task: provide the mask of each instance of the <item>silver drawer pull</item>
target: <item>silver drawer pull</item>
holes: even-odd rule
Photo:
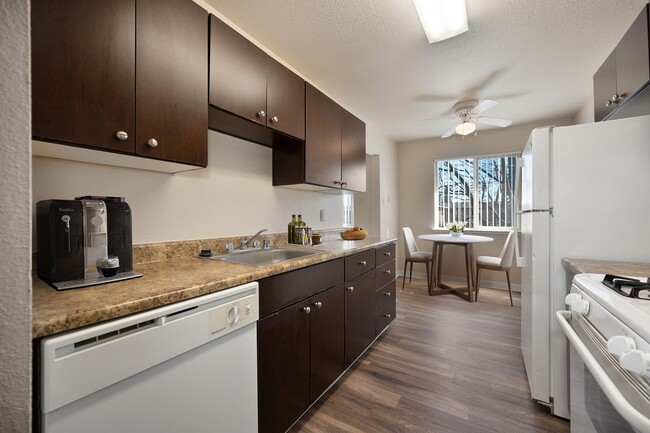
[[[391,271],[389,270],[384,270],[383,272],[386,274],[390,275],[391,273]]]
[[[391,252],[384,252],[384,256],[389,256],[390,257],[391,256]]]
[[[123,141],[128,139],[128,134],[124,131],[118,131],[116,134],[116,138]]]
[[[319,302],[314,303],[314,306],[320,309],[321,307],[322,309],[322,302],[319,301]]]
[[[384,317],[389,318],[391,318],[391,314],[385,314]]]
[[[309,307],[303,307],[302,310],[303,311],[307,314],[310,314],[311,310],[311,308]]]
[[[385,292],[384,295],[390,297],[391,296],[391,292]]]
[[[150,138],[147,142],[148,146],[154,148],[158,146],[158,143],[156,139],[154,138]]]
[[[279,122],[279,118],[276,116],[274,116],[270,118],[270,122],[273,123],[277,123]]]
[[[345,288],[347,289],[346,290],[351,292],[354,291],[354,287],[353,286],[349,286]]]
[[[256,116],[259,118],[264,118],[266,115],[265,110],[264,112],[263,110],[258,112],[257,111]]]
[[[367,264],[368,263],[364,260],[365,261],[361,261],[360,260],[359,265],[366,266]]]

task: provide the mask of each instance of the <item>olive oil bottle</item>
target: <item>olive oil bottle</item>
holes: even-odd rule
[[[292,213],[292,218],[289,224],[288,225],[288,239],[287,241],[289,244],[294,243],[294,229],[296,225],[296,215]]]

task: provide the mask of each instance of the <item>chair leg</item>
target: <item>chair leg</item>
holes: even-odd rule
[[[429,261],[427,261],[425,262],[426,268],[426,274],[428,289],[431,290],[430,274],[430,270]]]
[[[402,290],[404,290],[405,281],[407,269],[408,263],[408,259],[405,259],[404,271],[403,276],[403,285]]]
[[[510,281],[509,274],[509,270],[506,270],[507,281],[509,294],[511,306],[514,306],[513,302],[511,286]]]
[[[413,283],[412,282],[413,265],[414,263],[415,262],[411,261],[410,267],[409,284]]]
[[[480,285],[480,271],[481,267],[478,265],[477,264],[476,272],[476,276],[475,295],[475,302],[477,302],[478,298],[479,289]]]

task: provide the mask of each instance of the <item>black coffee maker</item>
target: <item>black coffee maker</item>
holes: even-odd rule
[[[85,196],[72,200],[47,200],[38,202],[36,208],[38,276],[57,290],[76,288],[122,280],[142,276],[132,270],[132,228],[130,207],[122,198]],[[104,268],[105,263],[112,267]]]

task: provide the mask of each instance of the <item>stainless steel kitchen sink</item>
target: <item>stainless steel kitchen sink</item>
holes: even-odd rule
[[[244,251],[239,251],[224,255],[211,257],[212,259],[261,267],[286,261],[321,253],[321,251],[299,249],[279,248],[271,249],[259,249]]]

